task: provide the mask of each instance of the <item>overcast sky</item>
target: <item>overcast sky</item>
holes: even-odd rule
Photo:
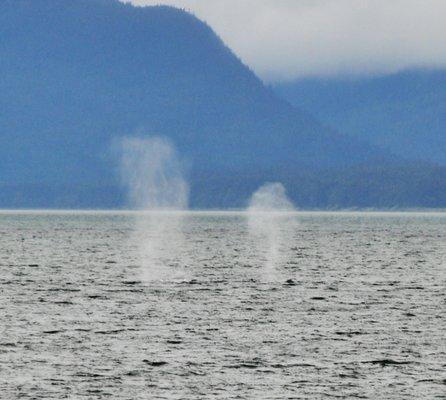
[[[446,67],[446,0],[131,0],[137,5],[167,4],[185,8],[207,22],[239,57],[263,78],[268,81],[289,80],[305,76],[323,76],[341,74],[362,74],[394,72],[402,69],[418,67]]]

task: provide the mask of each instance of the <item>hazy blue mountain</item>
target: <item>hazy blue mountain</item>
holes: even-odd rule
[[[276,89],[282,96],[293,104],[313,114],[324,123],[343,132],[369,141],[389,149],[393,152],[407,158],[416,158],[440,163],[446,166],[446,70],[417,70],[376,77],[363,77],[352,80],[342,79],[308,79],[277,85]]]
[[[186,12],[168,7],[137,8],[114,0],[1,0],[0,8],[0,207],[120,207],[126,200],[117,182],[115,146],[120,137],[127,135],[164,135],[171,138],[190,167],[189,176],[192,186],[192,205],[196,207],[230,207],[243,205],[251,191],[266,180],[281,180],[288,186],[299,205],[309,207],[346,206],[446,206],[446,170],[427,164],[394,163],[388,153],[354,138],[342,135],[318,123],[314,118],[292,106],[263,84],[221,41],[208,26]]]

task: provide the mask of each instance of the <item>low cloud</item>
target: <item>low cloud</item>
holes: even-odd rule
[[[446,1],[442,0],[214,0],[131,0],[136,5],[168,4],[186,9],[208,23],[240,58],[264,79],[268,81],[288,80],[308,76],[319,76],[386,73],[409,68],[446,66],[446,26],[443,19],[446,14]]]

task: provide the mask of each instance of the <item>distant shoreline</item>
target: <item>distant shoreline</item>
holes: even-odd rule
[[[92,214],[115,215],[126,215],[160,213],[174,213],[183,214],[206,215],[243,215],[249,212],[244,209],[201,209],[179,210],[143,210],[121,209],[0,209],[0,215],[15,214],[73,214],[84,215]],[[277,212],[282,214],[297,215],[309,215],[313,214],[328,215],[332,214],[339,215],[372,215],[381,216],[404,215],[410,214],[411,215],[436,215],[434,214],[446,215],[446,209],[354,209],[304,209],[300,210],[285,212]]]

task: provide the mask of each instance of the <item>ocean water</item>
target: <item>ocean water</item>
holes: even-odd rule
[[[252,224],[245,213],[183,213],[165,223],[135,213],[81,212],[0,212],[0,399],[299,399],[344,398],[384,399],[446,399],[446,213],[297,213]]]

